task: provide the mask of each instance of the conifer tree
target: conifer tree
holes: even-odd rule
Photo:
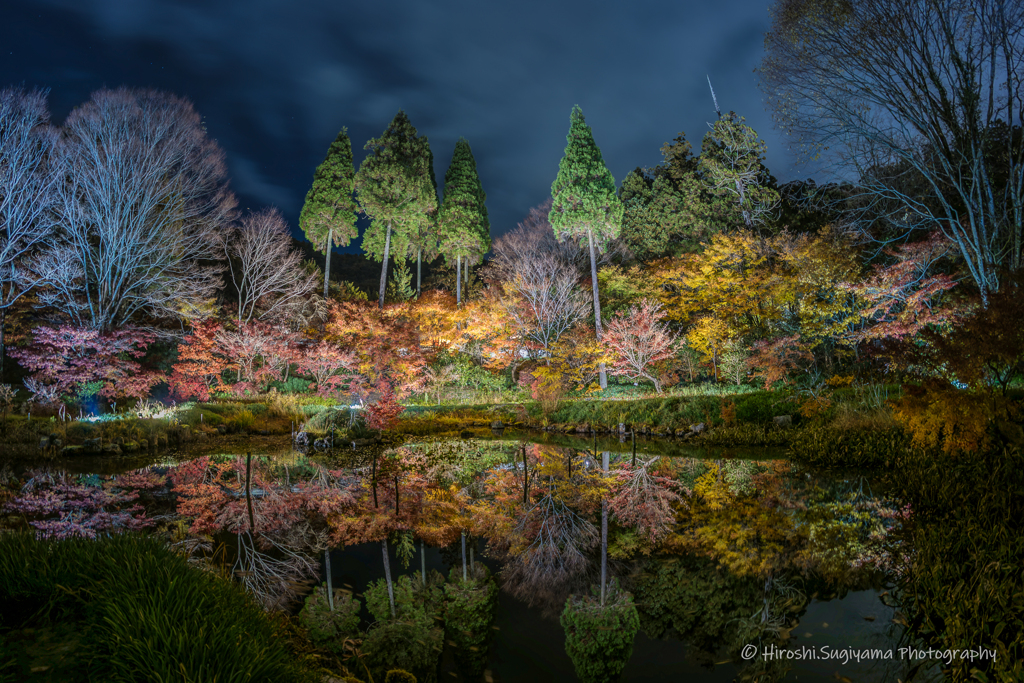
[[[382,268],[379,291],[379,308],[383,307],[386,288],[388,261],[392,240],[396,241],[396,252],[403,257],[407,252],[413,235],[419,232],[437,210],[436,194],[432,184],[429,145],[426,136],[419,136],[404,111],[400,110],[380,138],[371,139],[364,147],[371,152],[363,161],[355,177],[355,185],[361,211],[371,219],[371,225],[364,235],[361,249],[371,257],[382,262]]]
[[[324,297],[327,298],[330,273],[331,250],[335,246],[345,247],[358,233],[356,226],[356,214],[357,206],[353,197],[355,172],[350,138],[347,134],[347,128],[343,128],[331,144],[325,159],[316,169],[312,185],[306,196],[299,220],[300,227],[307,238],[319,252],[322,246],[325,255],[324,284]]]
[[[559,240],[587,237],[590,253],[596,337],[599,341],[603,338],[595,252],[603,250],[609,241],[617,237],[621,228],[623,208],[617,193],[614,179],[607,167],[579,106],[574,106],[571,115],[571,122],[564,156],[559,165],[559,171],[551,189],[553,201],[548,220]],[[599,379],[602,390],[608,386],[603,362],[600,367]]]
[[[466,262],[466,273],[468,278],[469,258],[480,258],[490,247],[489,225],[484,201],[486,197],[479,179],[474,158],[469,143],[461,138],[456,144],[452,159],[445,176],[444,200],[438,217],[440,246],[449,261],[454,257],[456,264],[456,302],[461,303],[462,262]]]

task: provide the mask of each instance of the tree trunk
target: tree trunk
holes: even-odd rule
[[[422,254],[423,250],[419,247],[417,255],[417,284],[416,288],[417,294],[417,298],[421,293],[421,276]]]
[[[6,308],[2,308],[0,311],[0,384],[3,383],[4,376],[6,347],[5,346],[5,340]]]
[[[462,567],[463,581],[465,582],[467,579],[467,573],[466,550],[466,535],[464,531],[462,533]]]
[[[421,571],[422,581],[425,588],[427,582],[426,571],[425,543],[425,542],[422,538],[421,541]]]
[[[327,591],[330,611],[334,612],[334,605],[330,557],[330,553],[329,549],[325,549],[325,568]]]
[[[329,293],[330,263],[331,257],[333,232],[333,226],[329,230],[325,252],[324,286],[323,296],[327,300]]]
[[[527,463],[526,447],[525,444],[522,448],[523,468],[524,484],[523,499],[524,511],[528,504],[529,488],[529,479]]]
[[[599,296],[599,292],[596,263],[596,256],[591,228],[587,231],[590,255],[592,280],[596,338],[598,342],[602,341],[603,334]],[[603,390],[607,388],[607,382],[606,367],[604,363],[599,363],[599,386]]]
[[[392,618],[395,618],[396,614],[395,605],[393,585],[391,576],[387,540],[386,538],[382,540],[382,549],[386,581]]]
[[[607,547],[608,525],[608,518],[607,501],[602,497],[602,517],[601,536],[602,546],[601,569],[601,606],[605,604],[607,580]],[[607,477],[609,468],[609,452],[605,450],[602,454],[602,468],[604,476]]]
[[[386,238],[379,289],[379,309],[383,308],[385,296],[390,243],[391,229],[391,223],[389,222],[386,234]]]
[[[457,256],[456,281],[456,291],[457,305],[461,305],[461,256]]]
[[[246,457],[246,465],[245,492],[248,511],[249,522],[250,524],[249,528],[250,538],[254,533],[255,529],[253,508],[251,498],[251,492],[250,488],[251,484],[251,452],[247,452]]]

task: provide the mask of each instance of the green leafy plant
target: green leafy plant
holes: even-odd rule
[[[339,655],[344,653],[344,639],[357,636],[359,631],[361,602],[350,593],[338,589],[334,590],[334,611],[330,609],[326,586],[321,584],[306,599],[304,605],[298,616],[299,623],[306,628],[312,643],[318,647]]]
[[[477,679],[482,675],[487,664],[489,644],[494,632],[491,626],[494,620],[498,594],[497,586],[484,565],[478,565],[477,576],[462,582],[460,569],[454,567],[444,588],[446,597],[445,626],[446,638],[454,644],[456,661],[461,672],[470,679]]]
[[[632,654],[633,642],[640,624],[637,609],[630,594],[619,589],[617,580],[612,579],[604,606],[600,604],[598,588],[593,588],[591,596],[570,596],[559,620],[566,632],[566,650],[574,664],[577,675],[581,681],[597,683],[617,680]]]

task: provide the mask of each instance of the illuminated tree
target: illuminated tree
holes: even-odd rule
[[[56,197],[57,183],[60,178],[60,158],[58,154],[56,131],[49,128],[45,92],[9,88],[0,91],[0,381],[4,374],[5,336],[8,311],[40,282],[39,274],[32,269],[30,261],[48,242],[53,226],[52,211]]]
[[[445,175],[444,200],[438,214],[438,224],[441,250],[449,260],[454,256],[456,265],[456,301],[461,304],[461,286],[462,262],[468,263],[470,258],[478,259],[490,249],[489,227],[484,203],[485,197],[476,168],[476,163],[468,142],[461,138],[456,144],[451,163]]]
[[[274,208],[254,214],[248,214],[235,229],[230,230],[224,237],[223,248],[233,286],[238,299],[237,322],[240,326],[255,319],[280,321],[288,318],[292,309],[301,306],[315,287],[313,279],[302,267],[302,254],[291,247],[291,235],[281,215]]]
[[[605,165],[590,128],[585,122],[581,109],[577,106],[572,110],[570,127],[565,152],[551,190],[553,203],[548,217],[558,239],[587,237],[590,255],[595,326],[598,341],[602,340],[602,326],[597,274],[597,251],[603,251],[608,241],[617,237],[620,231],[623,209],[616,191],[614,179]],[[599,374],[601,390],[608,386],[603,366]]]
[[[83,398],[95,394],[111,398],[125,397],[140,398],[146,397],[153,386],[165,378],[161,373],[144,370],[138,360],[144,356],[148,347],[157,338],[151,331],[128,327],[102,334],[94,329],[63,326],[56,328],[42,325],[34,329],[32,345],[12,350],[11,355],[19,360],[21,366],[33,372],[32,380],[48,387],[56,394],[73,398]]]
[[[235,199],[229,191],[223,152],[207,135],[200,117],[188,101],[157,91],[120,89],[96,91],[88,102],[71,111],[63,127],[65,174],[57,206],[62,235],[54,244],[47,273],[53,278],[50,290],[39,300],[58,309],[76,324],[107,332],[140,315],[176,317],[193,313],[213,297],[219,283],[218,268],[208,265],[216,256],[220,227],[231,222]]]
[[[702,180],[712,193],[732,197],[742,216],[745,227],[749,230],[764,224],[781,201],[779,193],[771,186],[775,183],[763,163],[767,149],[766,144],[751,127],[744,123],[744,119],[732,112],[718,118],[705,136],[698,165]]]
[[[373,258],[382,262],[378,307],[383,308],[387,277],[388,261],[393,238],[403,248],[396,250],[403,256],[409,237],[422,227],[437,210],[436,192],[432,182],[431,155],[426,137],[418,135],[404,111],[399,111],[381,137],[367,141],[365,148],[371,152],[363,161],[355,177],[355,185],[359,204],[363,213],[370,217],[372,223],[363,238],[362,249]]]
[[[666,316],[658,303],[645,299],[629,310],[628,314],[616,314],[608,324],[603,342],[613,357],[611,373],[632,378],[644,378],[650,380],[658,393],[662,391],[660,378],[654,369],[657,364],[674,356],[673,348],[674,338],[665,324],[660,322]]]
[[[331,253],[334,246],[345,247],[358,233],[356,226],[357,205],[353,197],[354,187],[354,165],[351,141],[347,134],[347,129],[343,128],[331,144],[325,159],[316,169],[312,186],[307,194],[299,219],[299,225],[308,240],[320,250],[321,245],[325,255],[324,286],[323,297],[327,299],[330,274]]]
[[[986,304],[990,293],[1000,288],[1000,271],[1009,272],[1023,267],[1022,240],[1024,233],[1024,147],[1021,143],[1021,40],[1024,18],[1017,4],[998,1],[944,2],[869,0],[855,3],[777,1],[772,8],[772,25],[765,42],[766,55],[759,71],[762,88],[778,125],[789,133],[794,145],[816,158],[827,149],[829,162],[838,176],[856,178],[856,193],[863,202],[862,222],[886,221],[901,235],[910,230],[939,231],[954,244]]]

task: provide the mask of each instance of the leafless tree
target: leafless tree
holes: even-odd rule
[[[0,91],[0,378],[3,377],[5,344],[4,333],[7,311],[23,296],[38,284],[39,278],[29,264],[50,235],[53,227],[53,208],[59,176],[53,152],[57,142],[57,133],[50,127],[45,92],[9,88]]]
[[[813,157],[827,150],[827,160],[839,177],[855,181],[866,221],[881,219],[902,230],[940,231],[956,245],[982,296],[999,289],[999,272],[1024,268],[1024,168],[1022,68],[1024,64],[1024,4],[999,0],[868,0],[828,4],[790,0],[776,0],[760,76],[770,109],[794,142]]]
[[[292,309],[301,308],[316,286],[316,277],[306,272],[302,265],[302,254],[291,247],[291,238],[286,224],[278,211],[272,209],[246,215],[237,227],[226,234],[222,243],[224,255],[228,262],[231,280],[238,298],[237,320],[240,325],[254,319],[280,321],[286,319]]]
[[[88,102],[75,109],[65,122],[62,152],[66,174],[59,191],[58,210],[63,233],[56,255],[72,262],[50,270],[55,277],[75,278],[55,281],[50,302],[79,325],[104,330],[119,326],[138,314],[170,316],[185,315],[212,298],[219,283],[219,268],[203,264],[216,258],[219,229],[231,221],[236,200],[229,191],[223,151],[206,134],[200,117],[188,101],[158,91],[121,89],[96,91]]]
[[[559,242],[555,237],[544,210],[550,203],[533,208],[525,220],[514,230],[495,242],[491,278],[499,280],[505,295],[503,301],[505,308],[518,327],[522,336],[535,342],[546,354],[552,345],[587,314],[589,303],[586,289],[579,286],[580,270],[589,265],[589,254],[570,240]]]

